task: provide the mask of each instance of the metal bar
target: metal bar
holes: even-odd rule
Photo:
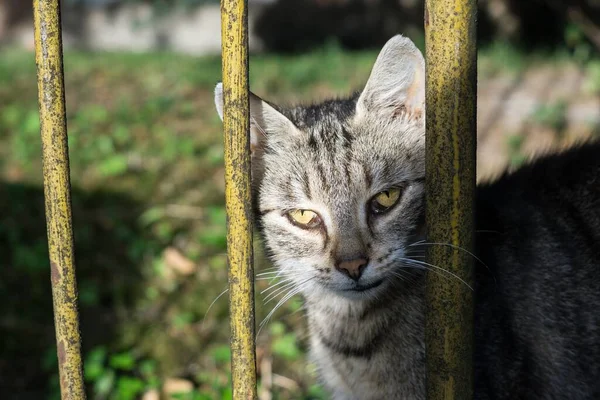
[[[222,63],[224,108],[225,178],[227,222],[227,239],[229,274],[231,343],[233,399],[257,399],[256,381],[253,250],[252,243],[252,221],[250,173],[249,118],[248,49],[247,0],[222,0],[221,5]]]
[[[42,146],[45,202],[51,278],[61,393],[62,399],[75,400],[85,399],[77,300],[77,289],[75,271],[71,206],[69,165],[65,106],[60,9],[60,0],[33,0],[34,31]]]
[[[426,206],[427,242],[451,244],[428,246],[428,263],[446,268],[473,287],[473,261],[471,255],[474,243],[474,199],[476,179],[476,56],[476,0],[426,0],[425,19],[426,49],[426,144],[427,150],[426,173],[427,197]],[[426,346],[427,350],[427,398],[431,400],[446,399],[466,400],[473,398],[473,291],[460,281],[429,272],[427,280]]]

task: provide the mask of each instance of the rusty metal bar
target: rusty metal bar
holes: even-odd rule
[[[221,0],[222,63],[224,108],[225,168],[227,225],[227,239],[229,274],[231,343],[233,399],[249,400],[257,398],[256,381],[253,250],[252,243],[252,221],[250,175],[249,119],[247,0]]]
[[[75,273],[70,187],[70,180],[65,105],[60,8],[60,0],[33,0],[34,31],[42,146],[45,202],[55,326],[61,394],[63,400],[80,400],[85,398],[77,300],[77,289]]]
[[[426,144],[427,150],[426,173],[427,197],[426,205],[427,235],[428,242],[445,244],[428,246],[428,263],[442,267],[460,277],[473,288],[473,261],[471,255],[474,243],[474,200],[476,177],[476,59],[476,0],[426,0],[425,19],[426,47]],[[427,365],[427,399],[432,400],[465,400],[473,398],[473,292],[466,284],[439,274],[429,273],[427,279],[427,307],[426,330]]]

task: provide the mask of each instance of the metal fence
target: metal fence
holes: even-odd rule
[[[473,202],[475,186],[476,112],[476,43],[475,38],[476,0],[426,0],[425,12],[426,51],[427,73],[426,79],[427,159],[426,168],[428,241],[447,246],[430,246],[428,263],[445,266],[472,286],[472,261],[469,256],[474,237]],[[85,400],[75,273],[62,52],[60,0],[34,0],[35,43],[43,156],[44,188],[57,348],[62,399]],[[225,160],[231,329],[233,399],[256,399],[256,375],[252,230],[250,187],[248,60],[247,0],[221,0],[222,28]],[[426,338],[427,352],[427,399],[469,399],[473,397],[473,309],[472,292],[464,286],[431,273],[428,277]]]
[[[428,242],[445,244],[428,246],[427,262],[432,265],[441,265],[473,287],[472,251],[474,240],[474,209],[476,142],[476,81],[477,77],[476,26],[476,0],[426,0],[425,19],[426,61],[426,213]],[[427,278],[426,350],[427,358],[427,399],[473,399],[473,294],[471,289],[454,280],[450,281],[430,272]]]
[[[74,400],[85,399],[78,312],[77,305],[77,287],[75,275],[69,165],[66,122],[64,82],[59,0],[34,0],[34,27],[39,106],[43,155],[44,189],[54,314],[61,391],[62,399]]]

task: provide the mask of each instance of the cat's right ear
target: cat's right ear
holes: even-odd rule
[[[292,122],[282,114],[259,97],[251,92],[249,97],[250,107],[250,146],[253,154],[264,147],[266,137],[271,133],[278,132],[289,132],[297,130]],[[222,121],[223,119],[223,86],[220,82],[216,85],[215,92],[215,103],[217,111]]]

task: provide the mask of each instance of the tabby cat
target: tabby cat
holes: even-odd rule
[[[421,257],[427,243],[424,234],[425,160],[424,57],[409,39],[399,35],[390,39],[379,54],[364,90],[351,98],[288,109],[278,108],[251,94],[251,133],[253,182],[258,221],[269,253],[281,276],[294,284],[290,294],[300,293],[305,301],[310,333],[310,352],[324,385],[330,390],[333,399],[425,399],[424,278],[428,266]],[[475,315],[475,392],[478,399],[600,399],[600,143],[589,143],[556,155],[545,157],[476,190],[476,246]],[[223,89],[219,83],[214,94],[218,111],[222,118]]]

